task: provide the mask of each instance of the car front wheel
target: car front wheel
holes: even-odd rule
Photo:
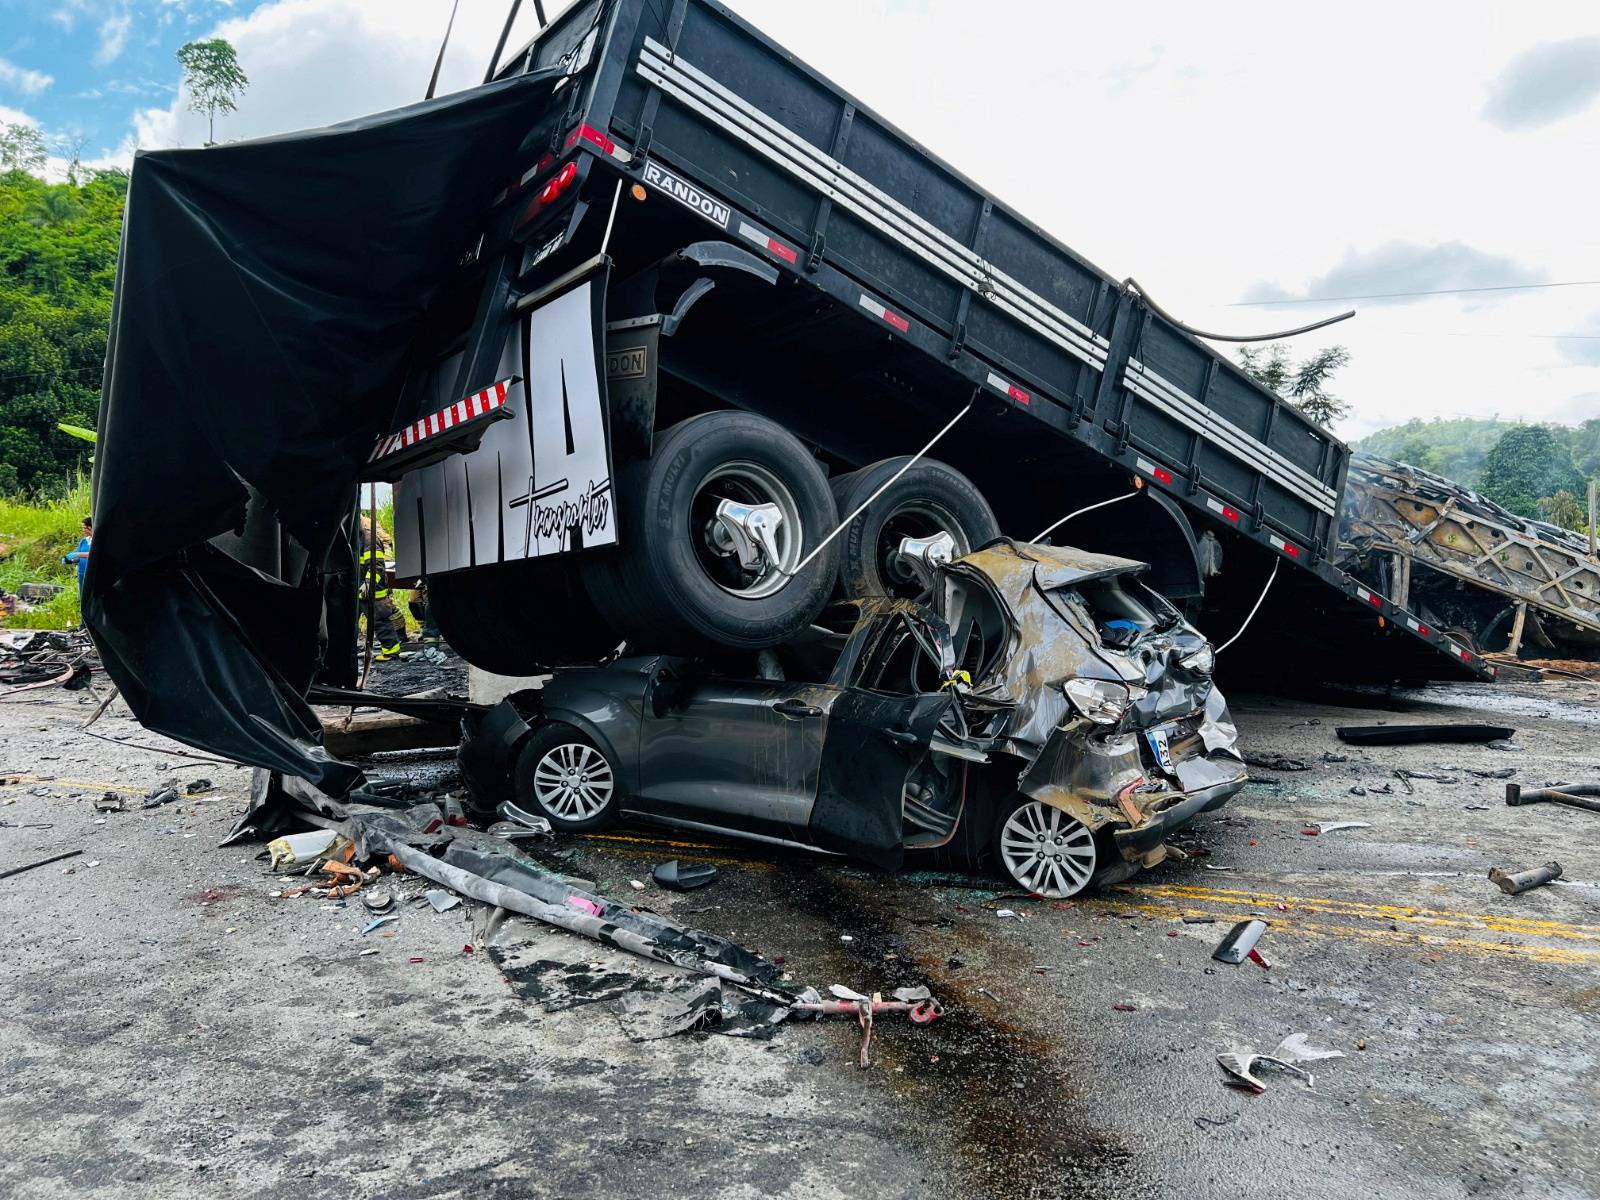
[[[1022,889],[1052,899],[1068,898],[1083,890],[1093,878],[1098,861],[1094,832],[1059,808],[1020,795],[1002,809],[997,820],[994,838],[995,857],[1006,876]]]
[[[550,722],[539,729],[528,742],[519,756],[515,772],[515,791],[520,804],[547,818],[554,829],[570,832],[592,831],[612,822],[622,798],[618,768],[587,734],[571,725]]]

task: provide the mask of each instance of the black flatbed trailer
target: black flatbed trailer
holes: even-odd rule
[[[1062,539],[1155,562],[1157,586],[1196,605],[1219,642],[1245,620],[1272,572],[1273,588],[1229,664],[1235,673],[1280,674],[1285,637],[1316,657],[1298,668],[1323,679],[1492,678],[1492,665],[1343,571],[1332,561],[1350,449],[1159,312],[1137,292],[1080,257],[713,0],[592,0],[574,5],[500,68],[499,77],[556,67],[567,71],[465,269],[460,311],[474,311],[452,394],[465,397],[495,385],[507,323],[519,300],[603,257],[614,281],[636,276],[679,246],[722,242],[753,255],[777,280],[706,305],[668,341],[662,314],[612,320],[610,348],[629,349],[636,329],[646,333],[653,385],[642,417],[629,411],[612,362],[611,433],[648,445],[651,425],[713,403],[774,417],[838,469],[913,451],[971,402],[971,411],[935,451],[981,486],[1007,531],[1023,537],[1077,508],[1142,487],[1151,499],[1085,516]]]

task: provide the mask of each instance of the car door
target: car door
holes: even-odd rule
[[[914,777],[938,793],[937,809],[959,799],[957,777],[929,765],[930,746],[939,723],[955,701],[955,693],[941,686],[948,663],[935,658],[948,634],[914,610],[887,608],[880,616],[862,621],[845,650],[833,681],[841,692],[829,714],[809,830],[811,843],[893,870],[901,864],[906,842],[906,788]],[[959,816],[958,806],[948,828]]]
[[[652,686],[644,710],[640,758],[639,810],[645,813],[808,844],[808,819],[816,794],[825,730],[841,690],[832,685],[721,677],[683,660],[665,660]]]

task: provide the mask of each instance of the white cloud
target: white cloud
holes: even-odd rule
[[[132,13],[123,9],[106,17],[100,25],[98,46],[93,59],[97,65],[106,65],[120,57],[125,47],[132,28]]]
[[[53,76],[40,71],[22,67],[0,56],[0,86],[10,87],[26,95],[35,95],[49,87],[54,81]]]
[[[18,124],[37,128],[40,124],[37,118],[24,111],[9,107],[4,105],[0,105],[0,125]]]
[[[1533,129],[1554,123],[1588,108],[1600,95],[1600,35],[1539,44],[1517,56],[1493,82],[1482,115],[1493,124],[1505,130]]]

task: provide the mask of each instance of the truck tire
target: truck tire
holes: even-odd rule
[[[657,435],[653,457],[624,466],[617,478],[618,529],[623,543],[615,550],[583,556],[583,581],[598,610],[642,653],[698,654],[722,647],[754,651],[783,643],[813,623],[830,596],[837,567],[837,543],[831,543],[797,575],[787,576],[833,530],[837,519],[826,476],[798,439],[767,418],[739,411],[714,411],[692,417]],[[777,564],[762,553],[748,566],[716,513],[723,499],[746,505],[775,504],[781,516],[774,534]]]
[[[611,655],[623,639],[598,613],[578,580],[576,567],[569,559],[529,559],[427,577],[428,608],[444,640],[469,664],[497,674],[520,677],[546,674],[553,668],[597,662]]]
[[[895,561],[895,552],[904,537],[924,538],[947,531],[956,541],[956,558],[983,545],[1001,534],[994,513],[980,491],[966,476],[945,463],[926,458],[916,463],[850,524],[840,536],[839,589],[845,598],[872,596],[915,597],[923,590],[915,575]],[[905,456],[884,460],[830,481],[840,519],[846,518],[909,461]]]

